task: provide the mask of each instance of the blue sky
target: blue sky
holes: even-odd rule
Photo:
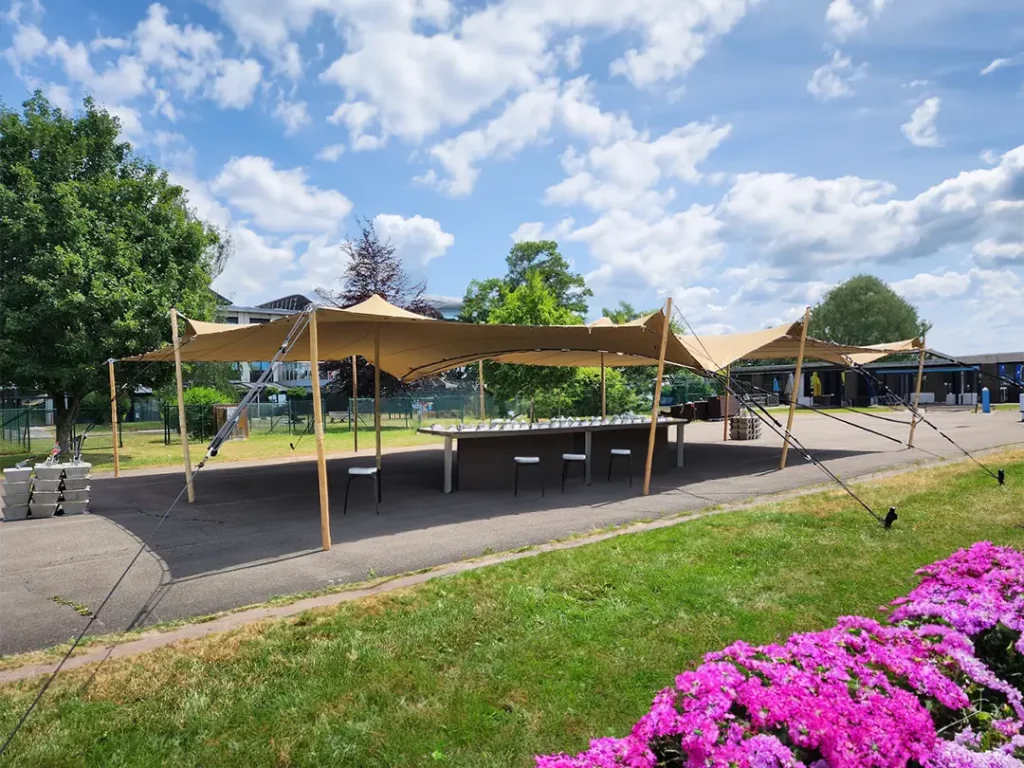
[[[594,290],[592,316],[621,299],[650,308],[671,295],[700,333],[743,331],[796,319],[831,286],[857,272],[870,271],[889,281],[934,323],[930,344],[955,353],[1024,349],[1024,9],[1019,0],[510,0],[462,3],[451,0],[188,0],[157,4],[71,0],[26,0],[8,5],[0,22],[0,97],[14,107],[36,87],[68,110],[89,93],[121,118],[123,134],[187,188],[195,212],[231,233],[236,252],[214,287],[242,304],[334,284],[344,267],[338,247],[359,214],[393,239],[407,267],[437,295],[461,296],[469,280],[503,274],[505,254],[515,238],[554,238]]]

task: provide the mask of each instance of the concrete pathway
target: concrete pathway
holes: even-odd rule
[[[153,536],[160,516],[181,488],[181,470],[135,472],[120,479],[97,477],[93,483],[94,515],[3,523],[0,533],[0,654],[33,650],[67,640],[87,622],[67,602],[95,609],[145,539],[151,543],[93,627],[95,634],[230,609],[289,594],[441,565],[645,519],[662,517],[822,483],[825,476],[792,452],[790,467],[777,471],[780,439],[768,433],[758,441],[722,444],[720,423],[691,425],[687,430],[686,468],[655,477],[650,497],[641,497],[639,483],[629,490],[624,479],[609,484],[597,478],[592,486],[571,485],[564,496],[555,490],[545,498],[500,488],[491,493],[440,493],[442,451],[429,447],[390,452],[385,456],[384,499],[379,517],[374,514],[368,487],[353,487],[348,517],[341,514],[346,465],[372,463],[371,456],[330,461],[333,550],[321,552],[315,466],[310,460],[258,465],[213,464],[197,478],[197,504],[180,503]],[[794,434],[844,479],[961,454],[928,427],[918,428],[917,449],[912,451],[821,416],[809,415],[799,418]],[[1024,428],[1011,411],[985,415],[941,413],[928,416],[970,451],[1024,443]],[[905,440],[907,427],[849,413],[855,422]]]

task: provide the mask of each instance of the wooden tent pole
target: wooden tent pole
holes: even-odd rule
[[[178,335],[178,317],[176,308],[172,307],[170,313],[175,369],[180,438],[182,442],[182,450],[184,467],[187,485],[187,497],[189,503],[195,503],[195,493],[192,476],[192,470],[186,420],[186,413],[183,395],[183,388],[180,343]]]
[[[484,421],[486,417],[485,410],[485,388],[483,359],[478,362],[479,390],[479,420]]]
[[[358,452],[358,398],[357,375],[357,362],[356,355],[352,355],[352,403],[351,407],[353,428],[354,452]]]
[[[114,477],[118,478],[120,475],[118,415],[117,396],[114,365],[114,360],[112,357],[108,362],[109,383],[110,387],[111,407],[111,418],[113,449]]]
[[[321,538],[323,551],[331,550],[330,514],[329,507],[328,482],[325,453],[323,415],[320,390],[318,340],[317,312],[314,308],[310,314],[309,327],[310,361],[314,428],[317,456],[317,469],[319,488]]]
[[[723,406],[723,441],[728,441],[729,437],[729,418],[730,396],[729,388],[731,385],[731,365],[726,367],[725,371],[726,387]]]
[[[380,401],[380,369],[379,365],[380,351],[380,328],[378,324],[376,330],[374,344],[374,419],[376,443],[376,467],[379,473],[381,470],[382,461],[381,456],[381,424]]]
[[[780,463],[780,469],[784,469],[786,465],[790,443],[790,437],[793,425],[797,403],[801,386],[802,369],[811,309],[807,307],[805,311],[802,327],[797,361],[794,376],[794,384],[791,397],[786,429]]]
[[[652,414],[645,465],[645,471],[643,489],[643,496],[649,495],[658,416],[668,336],[671,323],[672,299],[668,297],[664,313],[662,333],[652,407]]]
[[[922,346],[919,353],[919,362],[916,383],[914,400],[913,402],[915,411],[912,415],[912,418],[908,440],[908,447],[913,448],[916,426],[918,421],[917,412],[920,408],[920,399],[923,380],[923,370],[926,352],[926,339],[922,337]]]
[[[605,359],[605,352],[600,352],[600,360],[601,364],[600,369],[601,399],[601,417],[605,419],[607,415],[606,408],[606,382]]]

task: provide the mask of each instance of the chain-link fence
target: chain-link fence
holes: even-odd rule
[[[15,409],[0,409],[0,455],[38,455],[49,452],[56,440],[57,413],[55,409],[30,407]],[[101,408],[82,408],[71,426],[71,440],[87,434],[88,450],[112,449],[113,437],[110,427],[110,410]],[[126,425],[120,421],[118,433],[119,446],[123,447],[123,433]],[[159,429],[159,420],[153,425]]]

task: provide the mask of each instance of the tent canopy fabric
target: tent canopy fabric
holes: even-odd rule
[[[854,353],[849,355],[850,360],[857,365],[866,365],[893,354],[902,353],[921,349],[922,343],[920,339],[915,337],[911,339],[895,342],[883,344],[871,345],[867,348],[879,351],[873,352]]]
[[[391,305],[377,295],[347,309],[317,308],[319,360],[341,360],[355,354],[373,361],[375,340],[379,334],[381,369],[408,382],[483,359],[508,359],[522,355],[520,362],[552,365],[596,365],[601,353],[615,357],[615,365],[636,364],[648,365],[657,361],[665,318],[661,311],[622,326],[599,321],[588,326],[525,326],[468,324],[425,317]],[[227,362],[272,360],[293,327],[304,318],[300,313],[262,324],[236,325],[188,320],[180,349],[182,360]],[[678,365],[693,367],[699,364],[675,336],[669,335],[665,360]],[[285,356],[284,361],[309,361],[308,329],[304,329]],[[173,346],[169,345],[129,360],[173,360]],[[542,357],[577,354],[579,360],[595,360],[591,362],[541,362]]]
[[[744,359],[785,359],[798,357],[802,330],[802,321],[754,332],[709,336],[683,336],[678,339],[698,361],[705,370],[713,372],[721,371],[736,361]],[[863,347],[837,344],[808,337],[805,343],[805,356],[847,366],[853,355],[878,354],[873,351],[887,345],[875,347]],[[884,352],[880,357],[892,352]]]
[[[356,354],[373,361],[375,338],[380,335],[380,368],[407,382],[484,359],[526,365],[597,367],[603,364],[610,367],[653,365],[658,360],[661,337],[666,319],[662,311],[619,325],[604,317],[588,325],[562,326],[529,326],[470,324],[431,318],[400,309],[376,295],[350,308],[316,308],[320,360],[341,360]],[[721,371],[739,359],[790,359],[798,356],[802,323],[798,322],[753,332],[712,336],[678,336],[669,332],[666,348],[666,363],[712,373]],[[187,320],[180,350],[183,361],[239,362],[271,360],[304,314],[294,314],[265,323],[244,325]],[[921,346],[917,339],[865,347],[840,345],[807,337],[804,355],[841,365],[862,364]],[[304,329],[282,360],[309,361],[308,329]],[[173,345],[126,359],[140,361],[173,361]]]

